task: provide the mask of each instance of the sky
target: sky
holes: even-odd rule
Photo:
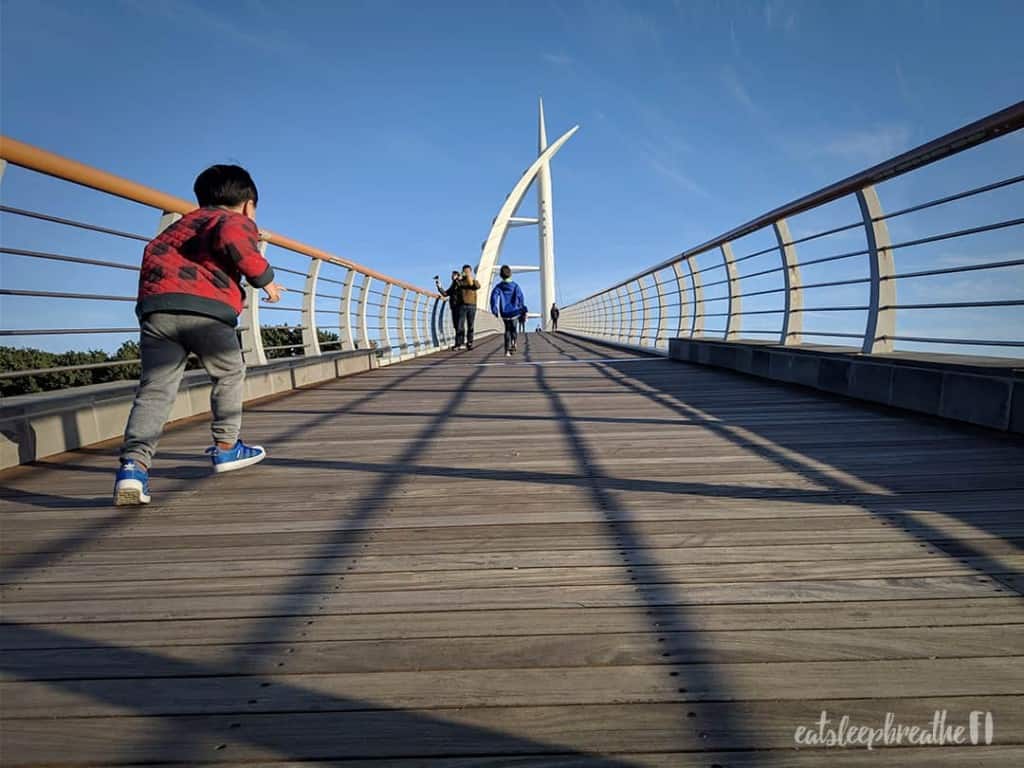
[[[1020,100],[1024,94],[1024,5],[1017,0],[968,3],[931,0],[874,2],[565,0],[466,2],[199,0],[1,0],[0,5],[0,126],[5,134],[184,198],[197,172],[211,163],[238,162],[250,169],[260,188],[259,224],[421,286],[465,261],[475,264],[492,219],[518,177],[537,155],[537,97],[544,98],[549,138],[581,125],[552,163],[558,298],[564,305],[792,199]],[[0,186],[4,204],[151,235],[157,218],[152,210],[9,168]],[[1016,134],[878,191],[889,209],[1024,171],[1024,140]],[[4,328],[133,326],[130,302],[60,302],[2,297],[0,323]],[[0,255],[0,278],[8,287],[131,295],[134,275]],[[141,245],[2,215],[3,245],[137,264]],[[960,243],[906,256],[912,266],[1021,253],[1019,227],[964,250]],[[998,279],[977,272],[966,286],[909,286],[904,296],[1007,290],[1024,295],[1024,274],[1012,270]],[[1019,185],[991,204],[964,207],[968,225],[1024,211]],[[516,265],[537,262],[536,230],[520,227],[509,235],[502,260]],[[12,341],[50,349],[117,346],[117,334],[101,338],[17,337]],[[972,316],[940,331],[994,334],[1010,316]],[[796,233],[850,220],[849,202],[792,224]],[[906,238],[951,222],[946,213],[899,223]],[[536,276],[521,279],[531,310],[540,309]],[[298,269],[302,259],[271,250],[276,263]],[[936,325],[933,317],[907,321],[904,332]],[[533,215],[531,195],[520,213]]]

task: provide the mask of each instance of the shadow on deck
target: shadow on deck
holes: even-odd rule
[[[204,425],[169,432],[153,474],[154,503],[142,511],[109,508],[112,450],[89,450],[3,475],[3,763],[62,765],[341,762],[346,765],[449,766],[753,766],[1021,764],[1024,729],[1024,602],[1019,598],[1024,532],[1024,451],[1014,439],[559,336],[530,335],[510,364],[492,339],[471,353],[437,355],[304,391],[246,412],[245,436],[268,446],[272,457],[257,469],[213,477],[206,471]],[[822,711],[878,728],[889,711],[900,724],[929,726],[935,710],[946,710],[948,723],[967,725],[972,711],[994,713],[993,746],[899,748],[898,757],[858,750],[793,749],[797,727],[816,728]]]

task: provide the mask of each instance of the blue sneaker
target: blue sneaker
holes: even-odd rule
[[[150,501],[148,475],[147,471],[134,461],[123,461],[116,477],[113,495],[114,506],[148,504]]]
[[[262,446],[247,446],[239,439],[232,449],[223,450],[214,445],[205,452],[211,456],[214,472],[219,473],[241,469],[260,462],[266,458],[266,452]]]

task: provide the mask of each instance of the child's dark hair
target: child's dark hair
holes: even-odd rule
[[[213,165],[199,174],[194,183],[194,192],[200,207],[219,206],[235,207],[251,200],[254,204],[258,204],[258,194],[256,186],[249,173],[242,167],[235,165]]]
[[[467,269],[472,269],[471,265],[467,264],[464,264],[462,268],[463,271]]]
[[[507,265],[502,265],[500,269],[500,277],[503,279],[510,279],[512,275],[512,269]]]

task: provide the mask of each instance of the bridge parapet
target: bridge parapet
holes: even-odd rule
[[[827,345],[827,355],[872,357],[888,366],[901,357],[915,365],[960,367],[979,363],[1001,382],[994,388],[953,387],[944,397],[984,398],[989,407],[972,409],[959,402],[916,409],[957,418],[983,411],[988,415],[965,419],[1006,429],[1024,416],[1011,417],[1016,371],[1024,367],[1024,254],[1019,245],[1024,216],[1024,168],[1020,167],[1019,137],[1004,138],[1024,127],[1023,101],[778,208],[563,308],[560,327],[579,335],[699,362],[734,361],[726,366],[753,373],[743,361],[775,357],[804,366]],[[968,167],[953,158],[974,147],[981,160]],[[881,203],[885,191],[901,204],[888,213]],[[995,146],[1010,147],[1010,173]],[[923,192],[945,187],[941,196],[923,198]],[[728,353],[728,343],[744,347]],[[998,388],[1000,406],[991,405]],[[857,396],[856,385],[843,392]],[[795,359],[788,351],[806,353]]]

